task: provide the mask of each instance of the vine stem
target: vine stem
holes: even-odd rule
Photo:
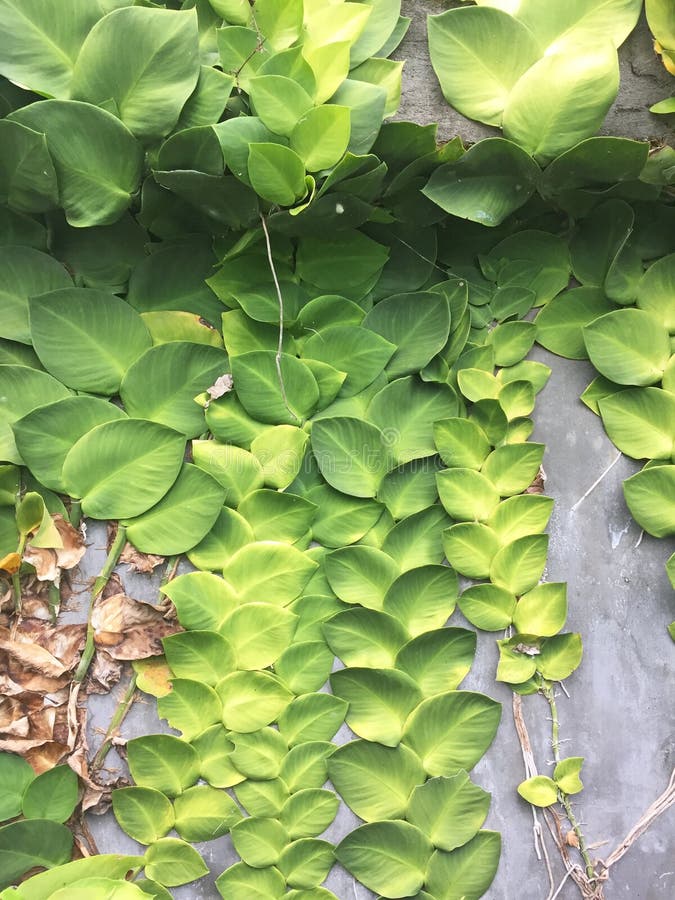
[[[589,881],[594,881],[596,877],[595,869],[590,856],[584,835],[573,811],[568,794],[559,789],[558,794],[559,801],[563,807],[579,843],[579,851],[583,859]],[[548,702],[551,714],[552,732],[552,737],[551,741],[555,763],[560,763],[560,724],[554,690],[551,685],[544,685],[541,689],[543,695]]]
[[[79,683],[83,681],[87,673],[94,654],[94,631],[92,619],[95,603],[108,582],[118,562],[123,549],[126,543],[126,528],[119,523],[115,538],[108,553],[104,566],[94,582],[91,595],[88,615],[85,647],[74,677],[74,682]]]
[[[20,579],[20,570],[18,570],[12,574],[12,580],[14,600],[14,610],[17,617],[21,615],[22,597]],[[21,534],[17,550],[17,554],[21,560],[24,552],[27,540],[27,535]],[[19,568],[21,564],[19,561]]]
[[[74,528],[79,529],[81,521],[82,509],[81,500],[73,500],[71,503],[69,516],[70,520],[70,523]]]
[[[269,233],[265,217],[261,213],[260,217],[266,245],[267,256],[277,295],[279,310],[279,329],[277,350],[275,360],[280,389],[283,401],[286,408],[290,414],[296,421],[300,422],[297,415],[292,411],[289,405],[281,366],[281,362],[283,349],[284,327],[283,323],[284,317],[284,303],[282,294],[274,263]]]
[[[116,708],[106,732],[102,743],[94,757],[90,766],[90,777],[93,777],[101,768],[112,746],[113,741],[132,706],[136,695],[136,690],[137,674],[133,672],[129,683]]]

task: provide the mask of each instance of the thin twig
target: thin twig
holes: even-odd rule
[[[578,499],[569,511],[574,513],[581,504],[595,489],[602,481],[615,465],[621,458],[623,454],[619,451],[614,459],[588,489],[579,500]]]
[[[102,767],[122,724],[132,706],[136,696],[136,688],[137,674],[133,672],[129,683],[116,708],[104,737],[103,741],[92,761],[89,772],[93,779],[95,775]]]
[[[281,365],[283,349],[284,329],[284,302],[274,262],[269,234],[265,217],[261,213],[260,217],[265,238],[268,261],[273,279],[277,295],[279,307],[279,331],[277,352],[275,359],[281,394],[285,406],[291,416],[300,424],[300,420],[290,407],[288,401]]]

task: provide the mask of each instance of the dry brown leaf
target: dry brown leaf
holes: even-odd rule
[[[546,475],[542,467],[540,467],[537,474],[531,484],[525,491],[526,494],[543,494],[545,490]]]
[[[54,514],[52,518],[63,543],[63,547],[56,550],[57,560],[58,564],[61,569],[72,569],[76,567],[86,553],[86,545],[84,537],[82,533],[68,522],[59,514]]]
[[[34,567],[37,578],[41,581],[45,581],[58,582],[59,572],[56,553],[53,549],[38,548],[28,545],[25,550],[23,558],[24,562]]]
[[[211,386],[206,390],[212,400],[217,399],[232,391],[234,384],[232,374],[225,374],[218,377],[212,386]]]
[[[177,623],[167,621],[160,610],[151,604],[131,599],[123,593],[117,593],[99,602],[95,605],[92,615],[96,647],[106,650],[114,659],[125,660],[141,659],[163,653],[162,638],[182,630]]]
[[[0,560],[0,569],[12,575],[19,571],[21,564],[21,557],[16,551],[8,554]]]
[[[579,840],[575,832],[571,828],[565,835],[565,843],[569,846],[576,848],[579,848],[580,845]]]
[[[113,686],[118,683],[121,677],[123,667],[121,662],[112,658],[107,652],[99,648],[96,652],[92,663],[90,667],[86,684],[86,690],[88,694],[105,694],[109,693]]]
[[[155,568],[160,565],[165,561],[165,557],[152,554],[144,554],[135,549],[130,543],[127,543],[124,548],[120,557],[120,562],[128,565],[132,571],[142,574],[152,574]]]

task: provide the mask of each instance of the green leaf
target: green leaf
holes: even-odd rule
[[[73,846],[73,838],[69,829],[64,825],[50,820],[34,819],[25,819],[0,827],[0,888],[6,887],[16,881],[30,869],[37,867],[50,868],[69,862]]]
[[[494,738],[501,716],[501,705],[485,695],[469,691],[452,691],[431,697],[420,704],[407,721],[402,741],[417,754],[429,776],[452,776],[462,769],[469,771],[484,754]]]
[[[126,410],[131,417],[147,419],[180,431],[189,437],[196,437],[204,431],[204,411],[194,400],[196,395],[208,389],[229,368],[227,354],[220,348],[192,343],[188,341],[174,341],[149,348],[128,370],[122,381],[120,392]]]
[[[259,782],[248,780],[236,786],[235,791],[237,799],[250,815],[266,818],[277,818],[280,811],[290,794],[285,782],[280,778]]]
[[[535,321],[537,329],[537,342],[547,349],[561,356],[572,359],[584,359],[588,358],[582,330],[600,316],[612,311],[614,307],[601,289],[590,286],[584,286],[566,292],[555,298],[540,311]]]
[[[564,50],[546,55],[531,66],[510,92],[504,111],[503,122],[504,134],[541,162],[547,162],[597,132],[617,94],[619,83],[619,68],[616,50],[609,40],[598,41],[595,33],[591,41],[568,46]]]
[[[654,387],[623,390],[613,395],[599,400],[598,405],[603,424],[608,435],[617,448],[627,455],[636,459],[647,458],[669,460],[675,450],[675,435],[671,424],[675,419],[675,395],[671,392]]]
[[[554,804],[558,801],[558,788],[555,781],[546,776],[534,776],[521,783],[518,787],[518,793],[529,803],[535,806],[545,808]]]
[[[476,640],[475,633],[466,629],[447,627],[428,631],[414,638],[400,649],[395,661],[396,668],[401,670],[411,677],[426,697],[456,689],[470,670],[476,651]]]
[[[433,426],[435,443],[442,460],[449,467],[480,469],[491,448],[490,444],[483,430],[474,422],[468,419],[459,417],[448,417],[435,422]]]
[[[303,429],[290,425],[277,425],[264,430],[251,442],[251,451],[261,464],[266,486],[278,489],[287,488],[300,472],[305,454],[309,436]]]
[[[232,361],[232,373],[238,398],[248,413],[259,421],[276,425],[282,423],[293,425],[301,424],[314,410],[319,398],[319,391],[315,378],[302,361],[288,354],[281,354],[278,370],[275,358],[275,353],[271,351],[256,351],[236,356]]]
[[[398,348],[387,365],[387,373],[391,379],[418,372],[443,348],[449,335],[450,319],[447,301],[442,294],[429,292],[395,294],[380,301],[364,319],[363,326],[379,334]]]
[[[224,788],[238,785],[245,780],[245,776],[236,769],[231,759],[231,755],[234,749],[234,745],[228,737],[229,733],[222,725],[213,725],[192,741],[192,746],[198,753],[199,776],[209,783],[212,787]]]
[[[142,787],[153,788],[173,798],[195,783],[199,775],[199,758],[195,749],[188,743],[170,735],[162,734],[154,734],[131,739],[127,744],[128,763],[131,774],[137,784]]]
[[[133,419],[122,419],[97,426],[77,441],[67,455],[63,467],[63,481],[70,495],[82,499],[82,508],[85,515],[102,519],[130,518],[144,512],[160,500],[175,481],[181,467],[186,437],[157,423]]]
[[[152,338],[154,345],[175,341],[187,341],[222,348],[223,344],[222,338],[215,328],[204,319],[192,313],[172,310],[154,311],[142,313],[141,317]]]
[[[675,533],[675,465],[662,465],[652,468],[644,469],[623,482],[624,495],[628,508],[640,527],[655,537],[666,537]]]
[[[567,633],[550,637],[543,643],[541,653],[537,659],[537,669],[544,678],[553,681],[561,681],[568,677],[580,664],[582,657],[582,643],[580,634]]]
[[[192,572],[181,575],[161,587],[161,592],[169,598],[176,608],[180,624],[185,628],[191,630],[218,630],[226,619],[238,604],[238,600],[231,587],[221,578],[206,572]]]
[[[393,558],[401,570],[405,571],[425,565],[442,563],[444,553],[442,542],[442,528],[451,523],[439,503],[434,505],[399,522],[387,533],[382,545],[382,550]]]
[[[326,682],[332,669],[334,656],[323,641],[296,641],[284,651],[275,663],[275,673],[294,694],[298,695],[318,691]]]
[[[276,134],[290,137],[300,119],[312,109],[312,100],[303,87],[291,78],[280,75],[271,74],[252,77],[249,82],[249,92],[255,113],[269,130]]]
[[[297,119],[290,133],[290,146],[301,157],[308,172],[315,172],[335,166],[343,156],[349,143],[351,126],[350,121],[350,112],[348,108],[331,104],[310,109]]]
[[[312,428],[312,449],[322,474],[331,486],[352,496],[361,497],[374,497],[383,478],[390,465],[390,455],[383,433],[375,426],[352,417],[337,417],[316,421]]]
[[[325,562],[325,572],[332,590],[344,602],[360,605],[372,609],[380,609],[387,591],[399,573],[399,568],[389,555],[371,547],[360,546],[340,548],[327,555]]]
[[[492,561],[499,548],[499,540],[493,529],[486,525],[477,522],[457,523],[443,532],[443,544],[447,560],[454,569],[465,576],[476,579],[483,579],[489,576]]]
[[[117,854],[101,854],[58,865],[31,877],[29,882],[24,882],[18,887],[11,889],[11,895],[22,900],[47,900],[57,891],[91,877],[102,876],[123,879],[129,871],[140,863],[142,857]]]
[[[531,485],[539,470],[545,449],[545,445],[531,442],[524,443],[508,444],[497,448],[489,454],[484,463],[481,472],[490,481],[501,496],[506,497],[519,494]],[[512,386],[519,382],[511,382]]]
[[[292,793],[305,788],[312,787],[319,788],[327,781],[327,759],[335,752],[336,748],[334,744],[327,742],[309,742],[298,745],[291,749],[282,763],[280,773],[284,782]]]
[[[242,604],[254,602],[261,596],[265,597],[265,603],[286,606],[300,595],[317,567],[317,563],[301,551],[287,544],[267,541],[251,543],[238,550],[228,561],[224,569],[224,577],[234,590]]]
[[[386,507],[394,519],[399,520],[412,516],[434,505],[438,499],[436,484],[436,474],[441,465],[436,458],[427,459],[422,465],[414,460],[387,473],[380,486],[377,497]]]
[[[36,131],[44,133],[57,176],[60,203],[69,224],[79,228],[114,223],[129,205],[138,188],[142,163],[142,149],[124,125],[112,114],[89,104],[72,101],[48,100],[35,103],[14,112],[8,118]]]
[[[271,203],[286,207],[291,206],[306,195],[305,174],[305,166],[300,156],[288,147],[272,143],[254,143],[250,145],[248,160],[248,174],[251,184],[258,195]]]
[[[422,699],[422,694],[413,680],[404,673],[393,670],[351,667],[333,673],[330,680],[333,693],[350,703],[346,721],[352,731],[360,737],[392,747],[400,742],[407,717]]]
[[[302,838],[291,843],[281,852],[278,862],[279,869],[284,876],[289,887],[301,889],[307,889],[317,887],[327,876],[334,862],[334,851],[331,843],[313,838]]]
[[[350,231],[327,238],[307,237],[301,238],[299,242],[296,262],[298,275],[304,280],[321,289],[326,293],[342,293],[349,298],[348,291],[378,276],[389,256],[389,250],[380,244],[357,231]],[[346,370],[337,365],[337,369]]]
[[[61,823],[65,822],[72,815],[78,800],[78,780],[74,771],[68,765],[60,765],[41,773],[28,784],[23,795],[22,808],[23,815],[28,819],[46,819]]]
[[[537,534],[519,538],[503,547],[495,554],[490,567],[490,579],[494,584],[507,590],[516,595],[520,595],[534,588],[541,577],[546,564],[549,538],[547,534]]]
[[[157,707],[159,716],[166,719],[170,726],[180,731],[185,740],[190,740],[196,737],[207,728],[219,722],[221,717],[221,704],[214,690],[201,682],[185,678],[173,678],[171,682],[171,690],[158,699]]]
[[[462,468],[458,467],[440,471],[436,476],[438,491],[441,503],[450,517],[458,520],[487,521],[498,506],[500,499],[500,494],[489,477],[471,468]]]
[[[449,853],[439,850],[434,853],[429,864],[426,886],[438,900],[477,900],[485,894],[495,877],[499,863],[501,848],[501,838],[499,833],[491,831],[480,831],[473,839],[463,846]]]
[[[470,7],[452,10],[428,18],[429,42],[432,64],[447,102],[464,115],[492,125],[499,125],[511,91],[518,81],[541,55],[541,49],[535,35],[524,25],[515,18],[498,9]]]
[[[406,814],[408,821],[420,829],[429,839],[434,847],[448,852],[464,845],[475,836],[484,823],[490,805],[490,794],[472,783],[468,775],[461,771],[451,778],[441,777],[433,778],[415,788],[410,799]]]
[[[330,99],[333,103],[350,108],[351,134],[348,149],[352,154],[359,155],[367,154],[375,142],[386,113],[388,98],[388,90],[379,85],[347,78],[340,85]],[[338,64],[342,60],[336,59],[333,63]],[[324,46],[324,56],[329,48]]]
[[[272,727],[264,727],[256,731],[243,734],[230,732],[230,737],[234,744],[234,749],[229,757],[231,762],[246,778],[271,780],[278,777],[282,761],[288,750],[288,746],[282,735]]]
[[[220,120],[232,91],[235,81],[234,77],[210,66],[200,65],[198,81],[193,91],[183,106],[176,128],[177,131],[193,127],[209,125]]]
[[[259,0],[259,7],[255,15],[257,26],[266,37],[275,51],[279,51],[294,44],[301,34],[303,21],[303,5],[301,0],[292,0],[280,6],[272,0]]]
[[[476,144],[456,162],[443,165],[436,169],[422,192],[430,200],[452,215],[492,227],[497,226],[513,212],[525,204],[534,191],[539,172],[539,168],[526,152],[513,143],[501,138],[487,138]],[[471,12],[469,8],[458,12]]]
[[[162,838],[151,845],[147,850],[144,857],[146,875],[164,885],[171,887],[189,883],[200,878],[209,871],[200,854],[192,847],[184,841],[174,838]]]
[[[323,626],[326,641],[335,654],[348,666],[391,667],[398,651],[408,639],[407,633],[394,617],[373,609],[364,609],[358,606],[353,609],[345,610],[330,618]]]
[[[607,378],[619,384],[644,386],[653,384],[661,380],[665,368],[670,358],[670,340],[667,330],[652,313],[637,309],[619,309],[601,316],[582,330],[589,358],[598,371]]]
[[[398,577],[387,590],[381,610],[396,618],[409,633],[413,637],[444,625],[454,611],[457,593],[457,576],[448,566],[428,565],[408,570]]]
[[[27,344],[33,343],[29,324],[28,298],[39,294],[72,286],[72,280],[63,266],[52,258],[30,247],[16,246],[0,247],[0,264],[3,270],[3,283],[0,289],[0,299],[3,309],[3,316],[0,325],[0,336]]]
[[[279,716],[278,724],[280,733],[290,747],[309,741],[328,741],[332,739],[344,721],[347,710],[347,703],[328,693],[308,693],[294,699]]]
[[[561,791],[569,795],[577,794],[584,788],[579,775],[584,761],[584,757],[570,757],[560,761],[555,768],[553,777]]]
[[[225,834],[241,819],[241,812],[235,803],[227,793],[204,785],[200,785],[188,789],[174,800],[175,818],[175,829],[183,840],[192,842],[212,840]]]
[[[228,730],[246,733],[256,731],[275,720],[292,699],[292,695],[272,673],[257,671],[242,671],[230,674],[217,684],[216,689],[223,705],[223,723]]]
[[[113,811],[120,826],[129,836],[143,844],[148,845],[165,836],[174,825],[174,811],[170,802],[162,792],[153,788],[132,786],[120,788],[113,791],[112,796]]]
[[[0,124],[0,132],[4,150],[3,158],[0,164],[0,199],[13,209],[31,214],[44,212],[58,206],[58,194],[55,169],[48,151],[44,134],[39,133],[14,122],[3,120]]]
[[[398,822],[378,822],[362,825],[346,836],[336,848],[336,858],[341,864],[369,889],[390,898],[407,897],[417,894],[425,880],[427,867],[433,848],[422,832],[411,824]]]
[[[98,398],[78,396],[64,399],[38,407],[12,425],[17,446],[25,463],[43,485],[61,493],[65,492],[62,473],[65,458],[72,447],[81,437],[99,424],[125,418],[124,413],[113,404]]]
[[[292,839],[308,837],[314,837],[322,833],[334,820],[339,807],[339,799],[333,791],[318,789],[303,789],[293,794],[285,804],[280,815],[280,821]]]
[[[555,635],[564,625],[567,617],[567,596],[565,583],[545,583],[539,585],[522,596],[519,600],[513,616],[513,623],[518,632],[546,637]]]
[[[226,869],[216,880],[216,887],[223,898],[230,900],[279,900],[285,892],[285,880],[279,871],[273,867],[258,869],[252,868],[241,862],[233,865]]]
[[[339,747],[329,760],[328,770],[331,781],[349,807],[361,818],[368,822],[400,818],[405,815],[410,795],[414,788],[424,782],[425,774],[419,761],[413,752],[401,744],[395,747],[387,747],[368,741],[356,740]]]
[[[128,540],[141,552],[169,556],[186,552],[200,542],[211,529],[221,510],[225,494],[224,490],[213,478],[196,466],[185,463],[173,485],[159,503],[141,515],[126,522]]]
[[[316,334],[310,335],[303,345],[303,358],[316,360],[332,366],[339,371],[345,371],[347,375],[340,392],[341,397],[353,396],[371,384],[383,370],[395,351],[395,346],[383,338],[355,325],[346,325],[336,324],[321,328]]]
[[[318,507],[312,527],[313,538],[326,547],[337,548],[354,543],[362,538],[376,523],[382,514],[383,508],[381,504],[369,499],[349,497],[324,484],[310,490],[307,495],[308,499]]]
[[[248,494],[238,507],[238,512],[247,520],[253,531],[256,540],[266,540],[285,541],[292,543],[302,537],[311,526],[318,507],[315,504],[297,495],[270,490],[258,490]]]
[[[35,777],[34,771],[24,759],[19,756],[3,752],[0,756],[0,822],[20,816],[22,805],[22,799],[25,791]]]
[[[553,509],[553,499],[540,494],[524,494],[511,497],[501,502],[496,508],[488,521],[489,526],[496,532],[503,545],[526,535],[541,532],[546,528]]]
[[[246,602],[233,611],[221,628],[233,650],[238,669],[263,669],[273,664],[291,643],[297,622],[297,616],[290,611],[271,603]]]
[[[675,332],[675,303],[672,298],[675,294],[675,253],[655,261],[644,274],[638,286],[637,295],[637,306],[642,309],[653,313],[671,333]]]
[[[79,880],[76,885],[71,885],[56,891],[51,896],[57,900],[87,900],[92,897],[105,897],[114,900],[147,900],[148,895],[139,885],[105,877],[92,877]],[[164,888],[159,885],[159,892],[153,892],[154,897],[164,898]]]
[[[250,817],[241,820],[231,828],[231,837],[235,850],[246,864],[259,869],[274,865],[278,861],[282,850],[288,841],[288,834],[282,825],[276,820],[265,818]]]
[[[197,16],[193,9],[182,12],[129,6],[116,10],[103,17],[89,33],[77,57],[71,87],[71,96],[113,111],[138,138],[146,141],[166,135],[176,123],[183,107],[196,85],[199,75],[199,58]]]
[[[257,458],[247,451],[239,447],[210,440],[193,440],[192,445],[193,462],[215,479],[220,485],[226,489],[225,502],[228,506],[237,507],[247,494],[262,487],[264,482],[262,468]],[[252,531],[249,527],[250,535],[250,540],[254,540]],[[236,548],[231,547],[231,552]]]
[[[512,366],[521,361],[531,349],[535,339],[536,329],[535,325],[528,321],[502,322],[489,333],[489,343],[494,347],[495,357],[495,365],[500,366]]]

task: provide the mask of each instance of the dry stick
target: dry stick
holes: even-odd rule
[[[284,303],[273,259],[271,244],[269,234],[265,217],[261,213],[260,217],[265,238],[268,261],[274,282],[278,300],[279,308],[279,332],[277,352],[275,358],[276,366],[282,398],[285,406],[289,413],[296,421],[300,422],[297,416],[290,408],[287,397],[281,366],[281,360],[283,349],[284,328],[283,324],[284,314]]]
[[[623,454],[619,451],[614,459],[582,496],[579,500],[577,500],[571,508],[569,512],[575,512],[576,510],[581,504],[596,488],[621,458]]]
[[[102,743],[94,757],[90,766],[90,778],[94,776],[101,768],[112,746],[114,740],[126,716],[132,707],[136,694],[137,674],[133,672],[129,683],[116,708],[106,732]]]
[[[94,640],[94,631],[92,619],[95,603],[108,582],[118,562],[126,541],[126,528],[119,523],[115,538],[108,553],[105,564],[93,584],[89,607],[85,647],[74,677],[76,683],[82,682],[86,676],[95,651]]]

